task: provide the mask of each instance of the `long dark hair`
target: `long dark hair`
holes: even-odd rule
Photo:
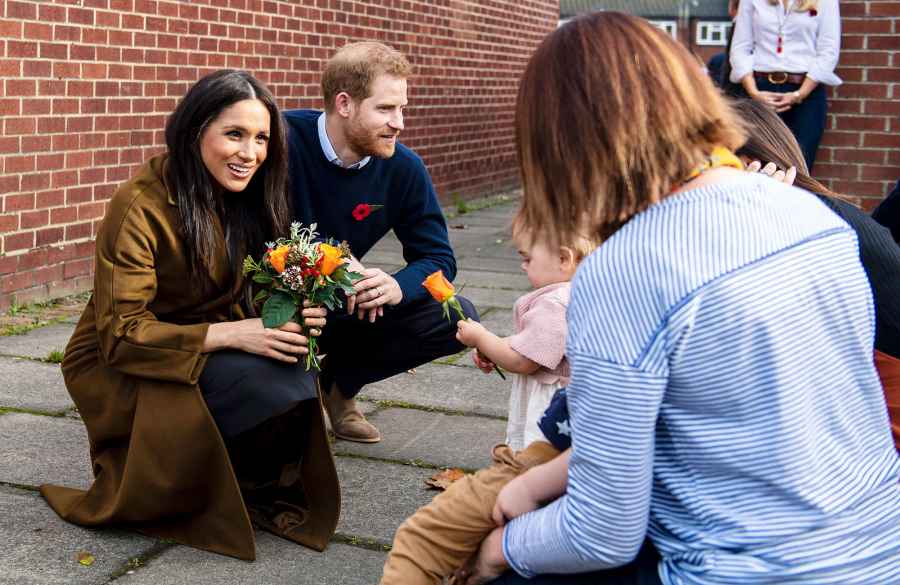
[[[733,102],[734,111],[742,118],[748,130],[748,137],[744,145],[736,150],[736,154],[765,164],[769,162],[775,163],[781,170],[786,170],[793,166],[797,169],[794,185],[820,196],[841,199],[855,205],[855,201],[844,195],[834,192],[818,181],[810,176],[801,148],[792,132],[775,112],[766,105],[751,99],[738,99]]]
[[[246,71],[220,70],[200,79],[189,90],[168,119],[165,130],[165,139],[169,154],[165,169],[166,185],[177,204],[181,223],[181,233],[186,243],[192,275],[200,286],[207,288],[213,286],[209,274],[217,257],[223,253],[227,254],[233,277],[240,275],[243,258],[248,253],[255,254],[263,252],[265,242],[287,232],[290,219],[290,208],[286,189],[287,167],[287,153],[285,132],[280,112],[272,95],[266,87]],[[270,115],[270,133],[266,159],[243,192],[236,197],[221,193],[202,160],[200,142],[205,129],[229,106],[246,99],[256,99],[263,103]],[[224,233],[226,250],[218,247],[217,217]]]

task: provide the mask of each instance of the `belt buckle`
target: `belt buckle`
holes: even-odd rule
[[[767,75],[767,80],[771,83],[775,85],[780,85],[786,83],[788,80],[788,73],[784,72],[768,72]],[[782,76],[777,78],[772,76]]]

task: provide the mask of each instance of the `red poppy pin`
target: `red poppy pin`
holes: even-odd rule
[[[382,208],[384,205],[372,205],[364,203],[360,203],[353,209],[352,214],[353,218],[357,221],[361,221],[368,217],[372,212]]]
[[[817,14],[818,14],[816,9],[810,9],[809,12],[810,16],[813,17],[817,16]]]

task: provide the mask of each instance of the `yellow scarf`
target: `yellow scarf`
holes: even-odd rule
[[[709,170],[720,167],[731,167],[739,170],[743,170],[744,166],[740,159],[730,150],[723,146],[715,146],[707,160],[696,167],[688,176],[686,180],[690,180]]]

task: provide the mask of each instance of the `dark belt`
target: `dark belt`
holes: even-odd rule
[[[801,84],[806,76],[805,73],[772,72],[766,72],[754,71],[755,78],[761,80],[765,80],[773,84],[779,85],[786,83],[797,84]]]

